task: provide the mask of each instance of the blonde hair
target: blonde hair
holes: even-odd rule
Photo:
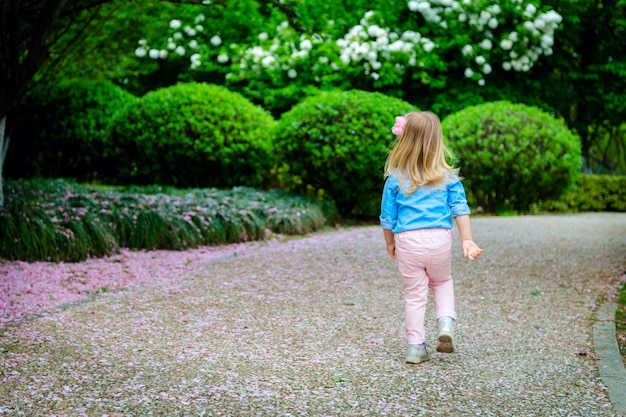
[[[385,163],[384,179],[397,172],[400,188],[404,190],[403,185],[408,178],[409,183],[406,189],[406,194],[413,194],[420,186],[435,186],[443,184],[458,175],[458,170],[447,164],[446,157],[451,158],[451,154],[444,144],[440,120],[436,115],[430,112],[410,112],[405,116],[406,122],[403,132],[399,135]]]

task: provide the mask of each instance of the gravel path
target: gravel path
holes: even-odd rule
[[[454,268],[458,314],[458,354],[434,353],[431,361],[416,366],[404,363],[402,292],[395,262],[387,257],[380,227],[367,227],[324,233],[280,243],[269,243],[230,257],[204,264],[184,277],[116,292],[36,318],[16,321],[0,327],[0,415],[23,416],[422,416],[616,416],[600,379],[592,342],[593,318],[599,301],[612,298],[626,265],[626,214],[599,214],[473,219],[474,238],[485,251],[480,260],[472,262],[462,259],[456,234]],[[432,301],[427,312],[429,343],[436,344]]]

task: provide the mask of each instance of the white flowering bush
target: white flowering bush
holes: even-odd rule
[[[407,3],[407,8],[413,15],[413,19],[405,26],[416,26],[416,30],[390,30],[373,23],[374,12],[368,12],[357,26],[353,27],[345,37],[336,42],[341,47],[340,58],[344,64],[362,63],[364,75],[379,79],[380,75],[378,71],[386,65],[392,71],[387,71],[386,76],[403,75],[408,71],[422,84],[428,84],[437,73],[446,71],[451,78],[461,74],[483,86],[487,76],[493,72],[496,65],[506,71],[528,72],[541,56],[551,55],[555,31],[562,20],[561,16],[553,10],[542,12],[533,4],[520,0],[505,2],[484,2],[445,0],[412,0]]]
[[[284,21],[276,29],[276,37],[269,39],[267,32],[259,34],[259,44],[254,46],[240,49],[232,45],[233,56],[231,58],[234,64],[231,72],[225,77],[234,81],[242,81],[264,73],[271,74],[272,84],[276,87],[280,87],[297,78],[303,71],[303,65],[318,71],[320,67],[319,63],[309,63],[313,46],[324,42],[321,36],[299,35]],[[310,79],[310,73],[305,76]]]
[[[172,19],[169,23],[169,27],[172,32],[164,45],[149,45],[146,39],[139,40],[138,45],[135,51],[135,55],[140,58],[163,59],[161,60],[186,57],[189,61],[190,70],[196,69],[202,65],[200,58],[204,55],[210,54],[212,48],[202,48],[203,55],[200,52],[201,45],[196,37],[204,32],[204,26],[201,24],[207,19],[203,13],[197,15],[192,23],[188,24],[184,24],[178,19]],[[210,40],[210,44],[218,47],[221,43],[221,38],[217,35],[213,35]]]
[[[332,45],[320,35],[298,34],[287,22],[283,22],[275,28],[276,35],[271,38],[267,32],[263,32],[258,35],[258,44],[254,46],[233,44],[230,48],[229,62],[231,62],[230,71],[226,73],[224,81],[226,85],[236,90],[240,90],[247,97],[280,115],[306,96],[313,95],[320,91],[314,87],[329,84],[325,79],[339,67],[328,58],[327,48]]]
[[[407,7],[422,19],[426,27],[425,33],[430,34],[441,49],[458,55],[460,51],[460,61],[464,64],[463,74],[466,78],[473,79],[483,86],[493,70],[500,68],[506,71],[528,72],[540,57],[551,55],[555,32],[562,20],[561,16],[553,10],[540,11],[535,4],[523,0],[479,2],[464,0],[460,2],[453,0],[434,0],[428,1],[410,0]]]
[[[276,27],[262,27],[253,42],[241,43],[241,39],[228,39],[203,30],[201,14],[192,22],[170,21],[171,32],[165,46],[158,48],[141,43],[136,51],[137,56],[169,60],[172,54],[188,57],[190,70],[214,70],[219,67],[225,84],[238,85],[256,82],[255,88],[280,88],[294,84],[327,87],[374,89],[385,92],[399,86],[408,89],[424,86],[444,87],[447,79],[468,78],[483,87],[495,71],[529,72],[541,57],[551,55],[555,33],[563,19],[558,13],[530,0],[487,1],[457,0],[409,0],[402,16],[391,16],[383,10],[366,12],[357,24],[339,36],[329,33],[299,33],[285,21]]]
[[[203,6],[192,8],[179,8],[179,14],[172,16],[168,23],[168,29],[161,40],[150,42],[146,39],[140,39],[134,52],[138,58],[160,62],[164,61],[186,63],[187,73],[180,73],[178,79],[193,80],[222,84],[233,63],[231,58],[242,45],[254,45],[257,41],[260,28],[277,23],[278,19],[265,16],[258,12],[259,5],[256,0],[239,0],[222,4],[207,1]]]
[[[357,69],[362,77],[373,80],[372,87],[378,87],[401,84],[407,72],[413,73],[413,78],[424,84],[429,84],[435,69],[441,67],[441,57],[434,51],[437,46],[432,40],[416,31],[408,30],[402,32],[397,29],[393,30],[379,25],[380,16],[370,10],[344,37],[336,41],[340,54],[339,58],[344,67],[344,72],[353,72]]]

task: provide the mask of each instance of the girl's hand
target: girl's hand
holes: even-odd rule
[[[395,249],[395,242],[391,243],[387,243],[386,246],[387,252],[390,257],[394,259],[396,258]]]
[[[470,260],[474,260],[478,258],[481,254],[483,250],[479,248],[473,240],[463,240],[462,243],[463,255]]]

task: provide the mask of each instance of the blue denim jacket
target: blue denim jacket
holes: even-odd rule
[[[436,228],[452,228],[452,217],[470,214],[470,209],[467,203],[465,191],[461,181],[455,176],[448,183],[433,187],[421,186],[414,194],[406,195],[401,192],[397,175],[393,174],[387,178],[384,187],[382,196],[380,222],[383,229],[390,229],[394,234],[410,230]]]

